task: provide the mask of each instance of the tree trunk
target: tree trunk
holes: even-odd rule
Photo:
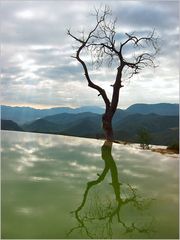
[[[115,82],[113,86],[113,92],[112,99],[110,105],[106,104],[106,111],[102,118],[103,127],[104,133],[105,131],[105,136],[106,140],[112,141],[114,140],[112,124],[112,120],[117,108],[118,103],[119,99],[120,89],[121,88],[123,87],[122,82],[122,78],[121,80],[122,75],[122,71],[124,66],[122,63],[117,69],[117,73]]]
[[[113,135],[112,120],[112,114],[106,112],[103,116],[102,119],[103,128],[105,135],[106,140],[113,141]]]

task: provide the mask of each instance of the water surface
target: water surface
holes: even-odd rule
[[[42,134],[16,132],[2,131],[2,159],[1,163],[2,171],[2,213],[1,217],[2,223],[2,238],[7,239],[79,239],[90,238],[143,239],[147,238],[164,239],[178,239],[178,162],[178,155],[167,155],[139,149],[136,145],[124,145],[114,144],[110,146],[99,140]]]

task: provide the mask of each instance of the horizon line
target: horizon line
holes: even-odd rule
[[[105,109],[105,107],[93,105],[83,105],[75,107],[65,106],[51,106],[47,107],[49,106],[43,107],[35,107],[31,105],[21,105],[11,104],[9,105],[5,104],[1,104],[1,108],[3,106],[15,108],[15,107],[24,108],[30,108],[38,110],[44,110],[56,108],[65,108],[76,109],[84,107],[95,107],[103,109]],[[133,105],[138,104],[150,105],[165,104],[170,104],[174,105],[175,104],[179,105],[179,103],[172,103],[166,102],[150,103],[146,103],[139,102],[132,104],[125,108],[126,107],[122,108],[118,108],[117,106],[117,109],[126,109]]]

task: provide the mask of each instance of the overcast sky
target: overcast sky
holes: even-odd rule
[[[89,1],[64,1],[60,0],[52,1],[1,0],[1,30],[2,36],[1,40],[2,52],[1,85],[1,100],[2,104],[15,106],[30,106],[38,108],[46,108],[56,106],[61,106],[76,107],[88,105],[104,106],[101,98],[95,90],[88,87],[81,67],[74,59],[70,57],[74,51],[72,47],[74,44],[73,40],[66,34],[69,27],[74,34],[83,29],[85,32],[93,26],[96,20],[90,15],[93,9],[108,3],[112,10],[113,15],[117,18],[117,31],[121,37],[125,33],[137,32],[144,33],[155,29],[160,39],[160,45],[161,49],[156,62],[160,66],[155,69],[149,68],[134,77],[129,81],[126,80],[120,94],[119,108],[125,108],[135,103],[157,103],[161,102],[178,103],[179,99],[179,1]],[[91,70],[91,78],[105,89],[110,97],[112,88],[110,85],[114,80],[116,68],[109,68],[111,69]]]

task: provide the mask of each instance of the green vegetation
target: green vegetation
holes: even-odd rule
[[[139,137],[140,145],[143,149],[149,149],[149,145],[151,140],[151,138],[150,134],[147,129],[144,128],[140,130],[138,134]]]
[[[18,124],[13,121],[9,120],[5,120],[1,119],[1,129],[5,130],[18,131],[23,131],[23,129],[22,128],[18,126]]]
[[[163,109],[159,110],[159,104],[154,104],[153,107],[151,105],[145,104],[141,106],[142,104],[137,105],[135,104],[125,110],[118,109],[113,119],[114,135],[115,140],[129,142],[140,142],[139,130],[145,128],[150,135],[149,144],[164,145],[168,146],[179,142],[179,116],[174,112],[170,111],[170,107],[175,110],[177,106],[172,104],[170,106],[167,104],[163,104]],[[103,138],[102,124],[101,123],[102,115],[94,112],[88,112],[87,113],[88,108],[74,109],[72,113],[66,112],[55,114],[52,113],[58,109],[51,109],[45,111],[47,115],[45,117],[37,118],[33,121],[30,121],[29,115],[26,116],[26,124],[21,124],[15,120],[14,116],[21,116],[20,112],[10,116],[3,111],[2,112],[2,119],[9,119],[6,117],[11,117],[13,121],[6,120],[2,120],[1,125],[1,130],[8,130],[34,132],[57,134],[93,138]],[[63,108],[62,111],[66,111],[68,110]],[[76,112],[81,110],[86,112]],[[91,106],[91,110],[95,111]],[[18,108],[19,111],[22,108]]]
[[[172,150],[175,152],[179,153],[179,144],[178,143],[174,143],[170,145],[167,147],[167,149]]]

